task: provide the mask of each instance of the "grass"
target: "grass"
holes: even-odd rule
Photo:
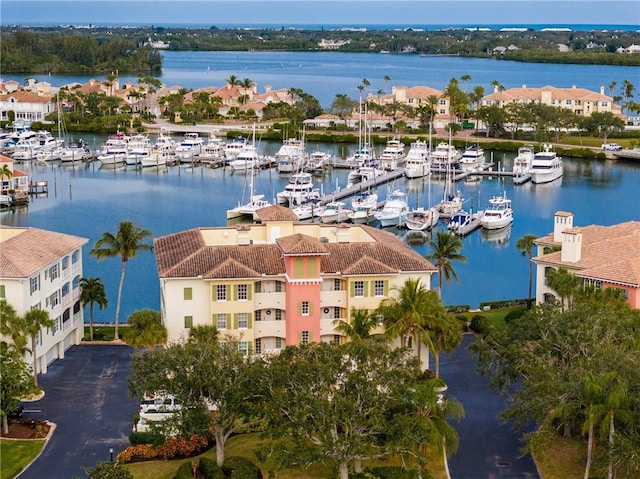
[[[584,475],[584,462],[586,458],[585,445],[584,441],[579,438],[572,438],[570,439],[560,438],[556,440],[534,453],[535,459],[541,474],[544,479],[582,479]]]
[[[456,314],[458,316],[468,318],[469,322],[474,316],[479,315],[489,319],[497,328],[502,328],[506,326],[504,319],[511,311],[519,309],[524,308],[524,306],[515,306],[515,307],[487,310],[489,311],[478,311],[468,312]]]
[[[0,469],[0,479],[10,479],[16,477],[22,470],[26,466],[38,455],[44,446],[45,440],[10,440],[2,439],[0,442],[0,463],[2,466]]]
[[[115,330],[115,326],[107,325],[94,325],[93,329],[94,337],[94,341],[112,341],[114,338]],[[127,335],[131,332],[127,324],[119,324],[118,329],[119,334],[120,338],[127,342]],[[90,330],[89,326],[85,325],[84,328],[84,335],[83,340],[88,341],[90,340]]]
[[[123,466],[137,479],[172,479],[180,465],[185,462],[197,462],[200,457],[206,457],[215,461],[216,457],[215,447],[201,455],[193,458],[173,461],[153,461],[129,464]],[[225,449],[225,457],[241,456],[249,459],[259,466],[266,478],[269,471],[274,468],[274,464],[269,461],[264,463],[258,460],[253,452],[258,448],[260,440],[258,434],[244,434],[230,438]],[[335,476],[332,463],[314,464],[314,465],[305,469],[289,469],[276,472],[278,479],[329,479]],[[430,456],[428,463],[433,465],[429,468],[434,479],[446,479],[443,460],[440,456]],[[375,460],[363,461],[363,468],[381,466],[400,466],[400,458],[392,458],[387,461]],[[428,477],[425,473],[424,477]]]

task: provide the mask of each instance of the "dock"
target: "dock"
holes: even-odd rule
[[[30,182],[28,186],[28,191],[29,195],[33,195],[48,194],[48,181],[38,181],[34,182]]]
[[[451,232],[458,236],[465,236],[478,229],[481,227],[481,223],[480,219],[481,211],[476,214],[472,215],[471,221],[467,224],[458,228],[458,229]]]
[[[322,196],[319,201],[319,205],[325,205],[330,202],[340,200],[380,185],[393,181],[398,178],[404,177],[405,172],[404,168],[399,168],[378,176],[373,179],[363,182],[357,183],[348,187],[342,188]]]
[[[513,176],[513,184],[516,185],[521,185],[531,180],[531,175],[529,174],[525,174],[523,175],[519,175]]]

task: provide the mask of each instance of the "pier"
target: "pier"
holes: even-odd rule
[[[322,196],[319,201],[319,205],[325,205],[330,202],[340,200],[377,186],[393,181],[398,178],[403,177],[405,172],[404,168],[398,168],[378,176],[373,179],[342,188]]]
[[[29,183],[28,187],[28,191],[29,195],[33,195],[48,194],[48,181],[36,181],[38,182],[33,182]]]

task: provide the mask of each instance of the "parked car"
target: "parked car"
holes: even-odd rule
[[[617,151],[622,150],[622,146],[616,143],[606,143],[602,145],[602,149],[604,150],[613,151]]]
[[[171,413],[180,410],[182,406],[173,395],[159,395],[155,396],[151,396],[145,397],[141,400],[139,412],[142,413]]]

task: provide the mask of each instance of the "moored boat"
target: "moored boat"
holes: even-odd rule
[[[530,174],[532,162],[535,155],[533,146],[529,145],[525,145],[520,147],[519,147],[517,155],[513,161],[513,173],[516,177]]]
[[[430,167],[429,148],[427,143],[418,139],[416,142],[411,143],[409,151],[405,159],[405,176],[408,178],[415,178],[427,176],[430,172]]]
[[[382,170],[395,170],[398,166],[404,162],[406,154],[405,153],[405,145],[399,140],[395,138],[387,141],[386,145],[379,158],[379,165]]]
[[[460,158],[459,164],[461,168],[466,170],[475,169],[485,164],[485,157],[483,148],[478,145],[474,144],[465,148],[465,149]]]
[[[493,230],[503,228],[509,225],[513,222],[513,211],[510,199],[506,199],[506,194],[502,196],[495,196],[489,200],[489,204],[480,217],[481,224],[483,229]]]
[[[395,226],[399,227],[403,225],[407,214],[409,213],[409,209],[405,193],[399,190],[393,190],[386,200],[382,210],[375,213],[375,218],[379,221],[382,227]]]
[[[204,146],[204,139],[200,137],[197,132],[186,132],[183,139],[180,144],[176,147],[175,152],[176,158],[183,163],[191,163],[199,161],[199,156],[201,153]]]
[[[320,192],[314,185],[312,175],[307,172],[303,172],[299,173],[294,173],[290,179],[284,190],[280,192],[276,195],[278,204],[292,206],[298,205],[320,198]]]
[[[320,218],[322,223],[338,223],[343,222],[347,220],[349,215],[353,211],[345,207],[345,202],[336,201],[332,201],[327,204],[322,212],[318,213],[318,217]]]
[[[440,215],[437,209],[432,207],[430,208],[419,207],[410,211],[405,218],[405,226],[409,229],[415,231],[422,231],[431,229],[438,223]]]
[[[462,155],[461,152],[449,143],[442,142],[437,145],[435,150],[430,154],[431,162],[431,168],[435,170],[445,170],[449,168],[455,168],[459,163]]]
[[[531,169],[530,171],[532,183],[537,184],[549,183],[562,177],[563,175],[563,167],[561,158],[552,150],[550,145],[545,145],[544,150],[535,154],[532,160]]]

